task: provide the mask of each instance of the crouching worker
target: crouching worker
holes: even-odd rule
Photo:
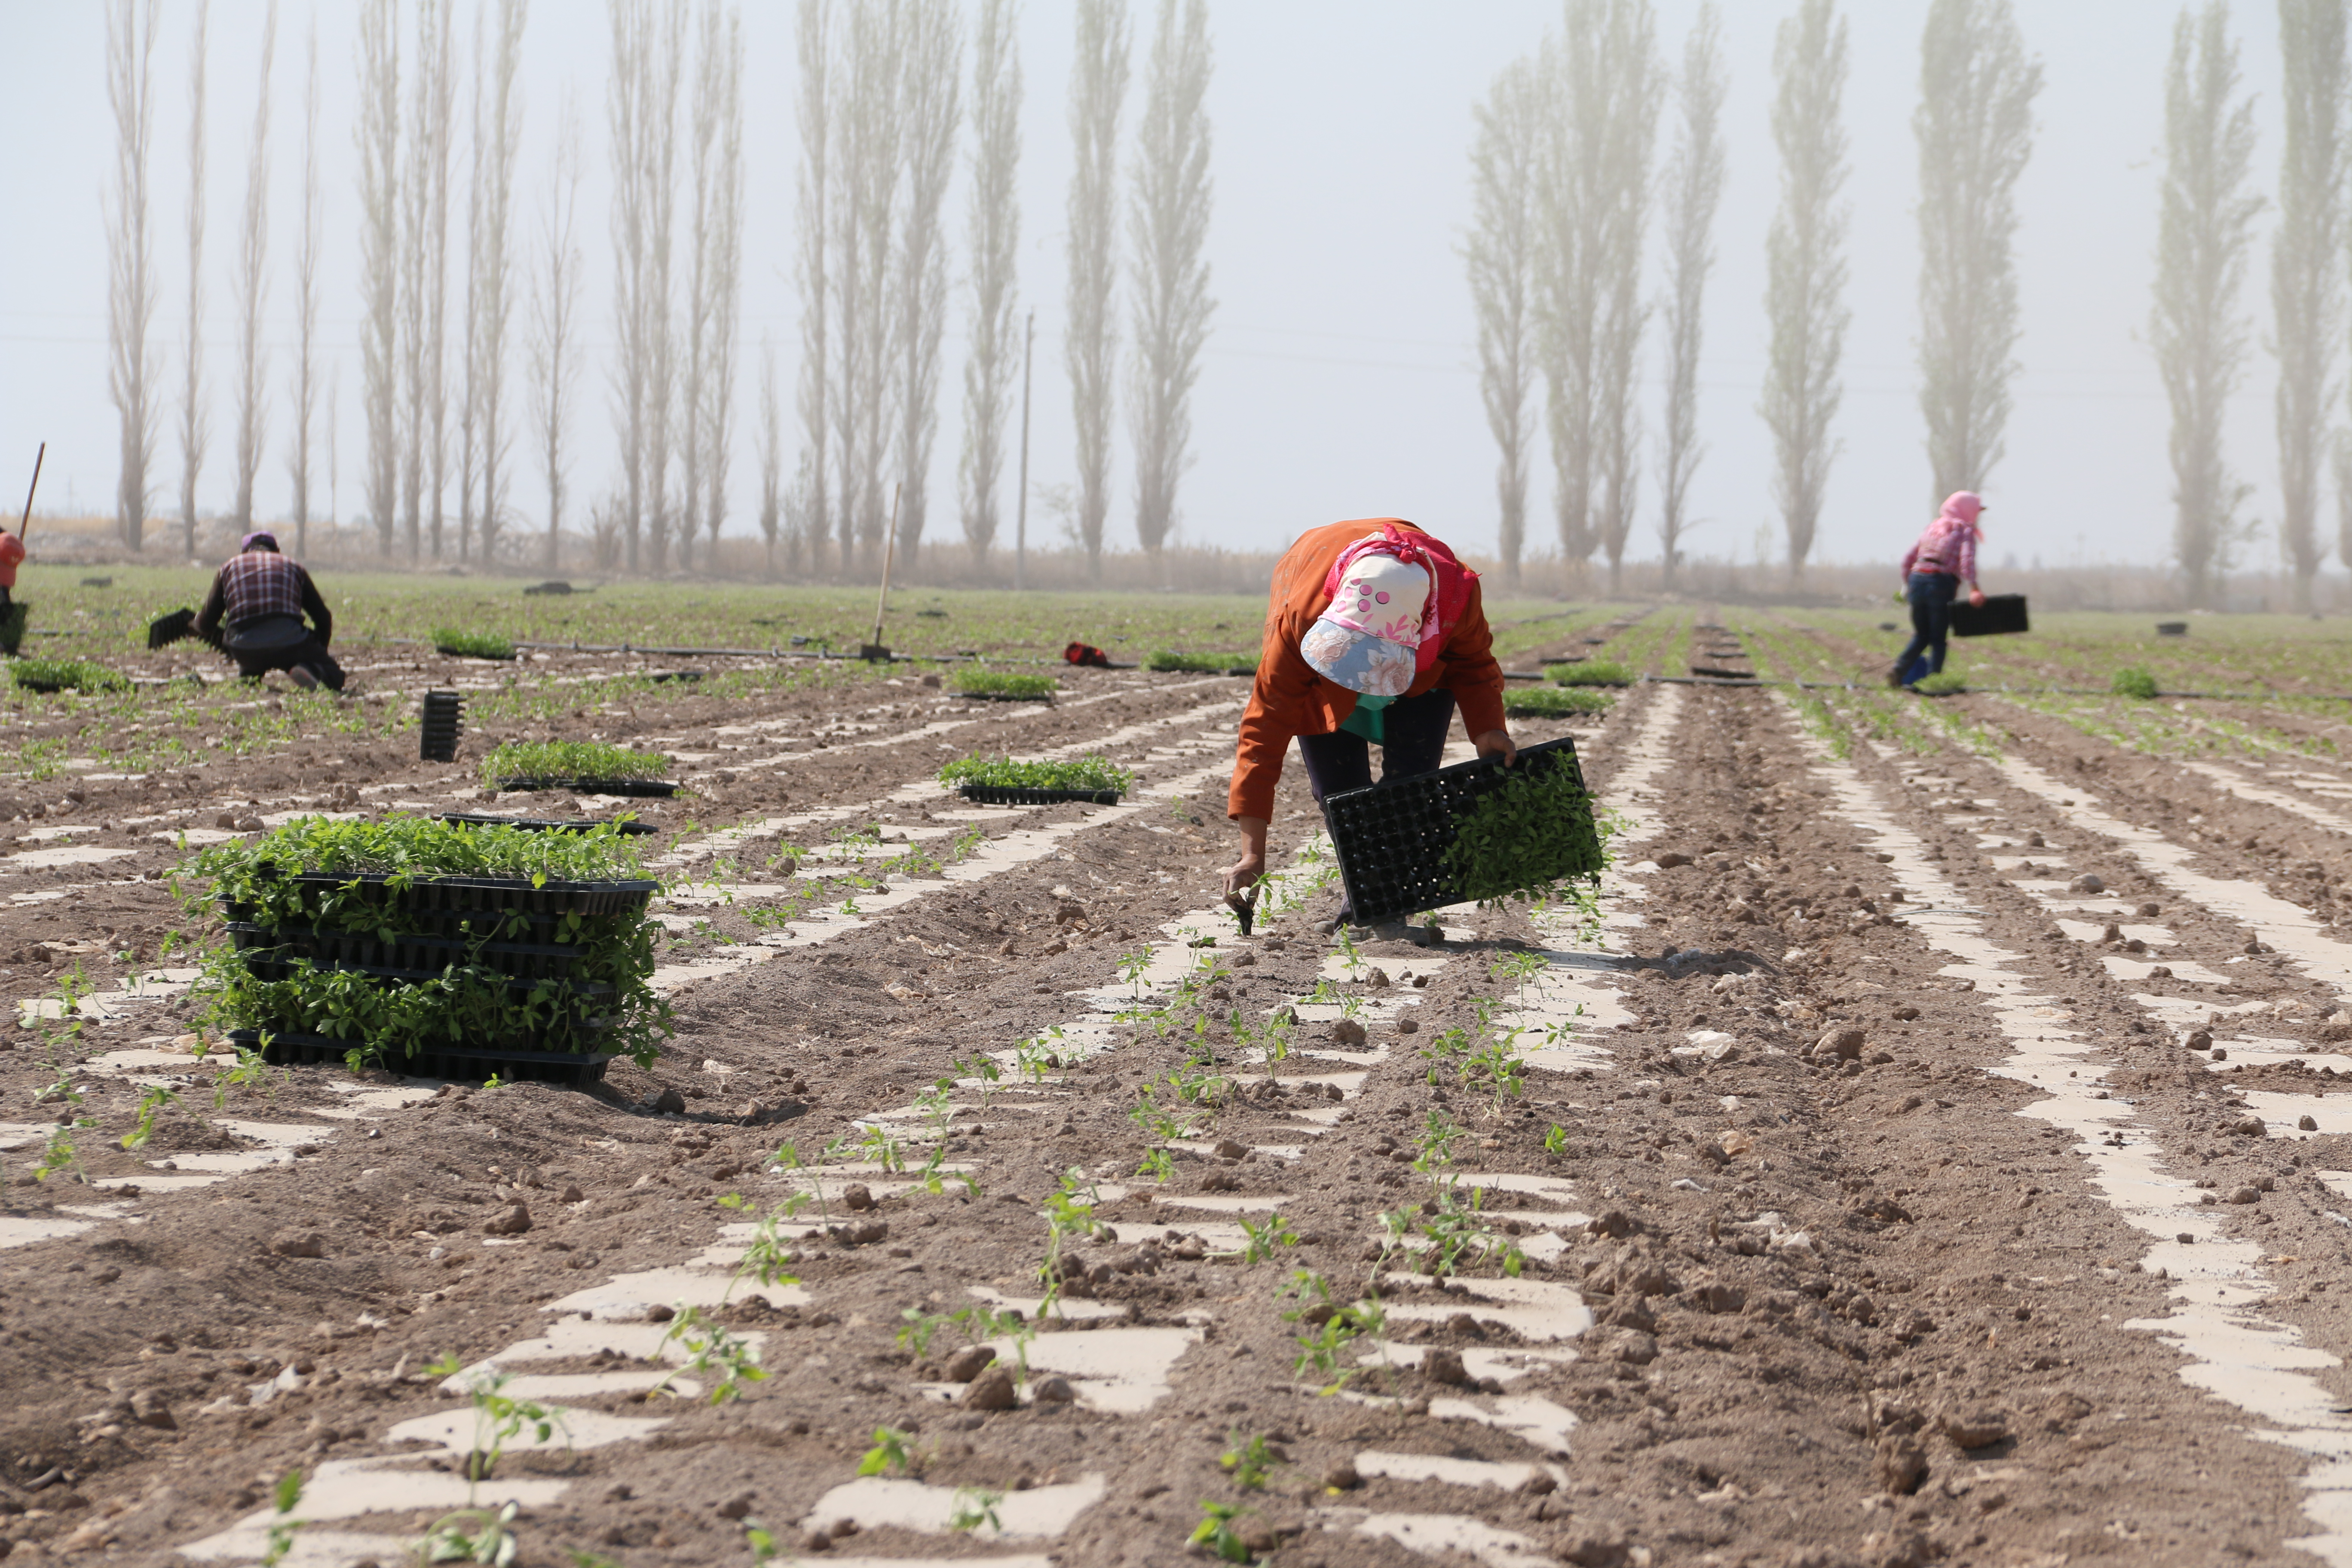
[[[1228,814],[1243,837],[1243,853],[1223,876],[1228,898],[1244,895],[1265,871],[1266,837],[1285,752],[1297,739],[1315,800],[1370,784],[1370,747],[1381,747],[1383,780],[1418,776],[1437,771],[1455,712],[1480,754],[1516,759],[1503,709],[1504,681],[1491,647],[1477,578],[1441,542],[1401,519],[1372,519],[1337,523],[1308,531],[1292,545],[1276,567],[1255,684],[1239,731]],[[1343,907],[1334,925],[1353,922],[1352,910]]]
[[[301,689],[343,689],[345,676],[326,648],[332,632],[332,616],[305,568],[281,555],[273,534],[258,531],[244,537],[239,552],[220,568],[193,628],[197,636],[213,642],[236,662],[241,677],[256,680],[269,670],[283,670]]]

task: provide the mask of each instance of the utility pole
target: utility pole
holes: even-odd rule
[[[1017,504],[1015,589],[1021,592],[1025,586],[1025,521],[1029,485],[1028,476],[1029,461],[1031,395],[1031,368],[1034,346],[1034,308],[1027,313],[1024,335],[1023,423],[1022,426],[1019,495]]]

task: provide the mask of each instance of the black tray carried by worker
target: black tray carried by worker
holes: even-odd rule
[[[1981,606],[1974,605],[1964,598],[1954,602],[1950,635],[1962,637],[2024,633],[2030,630],[2026,597],[2021,595],[1988,595]]]
[[[1521,748],[1508,772],[1496,760],[1482,758],[1412,778],[1387,781],[1326,797],[1325,811],[1354,922],[1372,925],[1466,900],[1446,858],[1460,821],[1485,797],[1523,769],[1539,773],[1566,767],[1581,789],[1583,782],[1572,738],[1566,738]],[[1586,866],[1601,865],[1600,845],[1588,802],[1581,814]]]

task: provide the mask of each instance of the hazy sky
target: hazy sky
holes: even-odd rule
[[[1560,24],[1549,0],[1212,3],[1215,205],[1210,243],[1217,314],[1193,407],[1195,464],[1180,492],[1182,539],[1253,549],[1340,516],[1404,514],[1476,552],[1494,548],[1493,452],[1477,401],[1472,318],[1461,260],[1472,106],[1500,68]],[[2169,8],[2122,0],[2020,6],[2045,76],[2019,243],[2025,331],[2007,457],[1990,479],[1985,561],[2163,560],[2169,548],[2168,413],[2146,341]],[[100,197],[113,153],[98,1],[0,0],[9,243],[0,249],[0,488],[49,442],[45,504],[111,510],[118,427],[105,392],[105,253]],[[1932,509],[1916,389],[1916,153],[1910,129],[1925,0],[1850,5],[1853,230],[1845,407],[1816,560],[1893,560]],[[1763,241],[1778,184],[1767,120],[1773,30],[1788,5],[1731,0],[1726,7],[1729,172],[1709,300],[1694,552],[1752,560],[1760,525],[1774,530],[1768,435],[1754,411],[1763,357]],[[283,5],[272,94],[272,446],[259,510],[283,510],[304,38],[315,17],[324,86],[320,137],[327,197],[321,335],[341,375],[339,509],[357,510],[362,465],[351,5]],[[789,277],[794,159],[790,5],[763,0],[745,6],[748,224],[732,532],[755,532],[758,340],[772,333],[790,387],[800,308]],[[1024,8],[1023,300],[1038,317],[1033,479],[1050,485],[1074,477],[1068,384],[1060,367],[1070,6],[1032,0]],[[581,0],[534,0],[525,43],[525,141],[518,159],[520,234],[535,243],[559,105],[575,97],[588,138],[583,218],[592,350],[611,342],[604,167],[606,9]],[[215,407],[200,507],[231,502],[230,297],[266,0],[215,0],[212,12],[205,345]],[[173,428],[185,320],[188,79],[194,5],[167,0],[158,59],[154,186],[163,382],[172,391],[156,466],[159,509],[175,510],[180,465]],[[2258,346],[2231,413],[2229,451],[2265,521],[2277,516],[2271,355]],[[2231,7],[2263,134],[2256,177],[2271,192],[2278,161],[2275,8],[2245,2]],[[929,539],[960,538],[952,498],[961,433],[961,293],[950,319]],[[599,370],[583,377],[571,493],[582,502],[610,486],[611,409]],[[1121,412],[1110,542],[1132,548],[1132,470]],[[2268,342],[2267,211],[2242,306]],[[1696,0],[1660,0],[1661,51],[1675,60]],[[1646,472],[1632,557],[1655,557],[1655,475]],[[1530,544],[1552,540],[1547,461],[1538,461]],[[523,462],[511,494],[525,517],[544,517],[544,488]],[[1134,15],[1136,73],[1125,126],[1131,141],[1151,15]],[[1653,402],[1662,378],[1655,330],[1643,349]],[[1058,527],[1033,503],[1033,540]]]

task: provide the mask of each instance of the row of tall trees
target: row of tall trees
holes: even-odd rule
[[[1681,559],[1692,479],[1704,453],[1696,412],[1706,290],[1716,257],[1711,232],[1723,185],[1726,74],[1717,9],[1703,6],[1672,74],[1664,68],[1649,0],[1567,0],[1562,33],[1505,68],[1475,110],[1472,226],[1465,251],[1478,325],[1482,399],[1499,453],[1496,486],[1501,553],[1515,575],[1525,546],[1533,401],[1540,385],[1552,461],[1558,542],[1571,562],[1604,554],[1616,578],[1637,512],[1643,426],[1637,394],[1643,341],[1654,310],[1662,315],[1665,424],[1654,457],[1662,497],[1657,523],[1668,582]],[[2032,103],[2041,86],[2007,0],[1933,0],[1922,42],[1920,101],[1914,121],[1921,177],[1920,394],[1935,496],[1981,486],[2002,449],[2019,326],[2013,254],[2015,185],[2032,147]],[[1774,438],[1772,486],[1793,575],[1809,557],[1838,442],[1833,428],[1843,395],[1849,157],[1841,109],[1848,79],[1847,29],[1833,0],[1801,0],[1777,31],[1769,129],[1780,163],[1780,196],[1766,245],[1766,374],[1758,409]],[[1654,207],[1662,219],[1664,278],[1653,306],[1645,275],[1645,227]],[[1654,174],[1660,105],[1671,104],[1673,147]]]
[[[965,543],[984,565],[1004,511],[1013,382],[1033,342],[1018,300],[1020,114],[1024,95],[1013,0],[982,0],[970,40],[959,0],[799,0],[795,273],[803,306],[797,470],[788,483],[772,343],[761,363],[759,527],[795,571],[872,566],[887,544],[912,552],[925,538],[950,297],[966,287],[971,327],[957,492]],[[562,529],[583,338],[579,117],[563,105],[535,246],[518,240],[516,159],[525,115],[518,79],[528,0],[475,0],[469,71],[460,57],[458,0],[358,0],[353,64],[364,510],[384,556],[444,557],[455,484],[456,557],[497,556],[511,527],[518,408],[510,369],[520,328],[531,447],[544,473],[548,558]],[[659,573],[712,556],[726,519],[736,417],[745,169],[740,15],[716,0],[608,0],[613,484],[592,525],[628,570]],[[1067,198],[1067,363],[1079,454],[1073,524],[1097,570],[1111,500],[1114,427],[1123,372],[1140,542],[1157,554],[1178,525],[1180,479],[1192,459],[1190,407],[1208,331],[1212,50],[1204,0],[1159,0],[1137,133],[1122,133],[1133,44],[1125,0],[1078,0],[1068,123],[1079,155]],[[111,259],[110,383],[122,426],[121,527],[135,548],[144,538],[164,395],[152,333],[158,296],[149,177],[157,0],[107,0],[109,88],[120,152],[106,205]],[[237,521],[247,526],[268,433],[270,374],[259,324],[268,290],[269,74],[276,32],[272,0],[236,269]],[[187,348],[177,412],[183,546],[196,550],[195,497],[210,431],[204,356],[206,10],[198,0],[192,51]],[[302,215],[294,247],[299,316],[289,450],[298,550],[307,545],[318,374],[320,73],[314,30],[308,52]],[[945,220],[960,166],[970,183],[962,256]]]
[[[1012,0],[982,0],[972,33],[968,99],[962,16],[949,0],[801,0],[796,37],[800,83],[796,272],[802,296],[799,467],[788,489],[782,479],[781,414],[769,367],[762,380],[761,530],[793,570],[874,565],[886,546],[917,552],[928,530],[943,336],[953,273],[962,273],[971,335],[963,380],[963,444],[956,469],[964,542],[982,566],[1001,531],[1013,378],[1030,352],[1017,295],[1019,119],[1024,90]],[[1139,540],[1156,554],[1178,521],[1177,481],[1191,459],[1189,408],[1211,312],[1205,246],[1212,195],[1205,97],[1213,66],[1204,0],[1160,0],[1150,58],[1141,127],[1123,173],[1135,342],[1129,377]],[[1072,389],[1077,474],[1071,520],[1097,569],[1110,503],[1116,395],[1124,104],[1130,70],[1130,26],[1123,0],[1078,0],[1068,117],[1076,156],[1066,207],[1067,323],[1063,350]],[[951,262],[943,213],[967,117],[967,226],[961,266]]]

